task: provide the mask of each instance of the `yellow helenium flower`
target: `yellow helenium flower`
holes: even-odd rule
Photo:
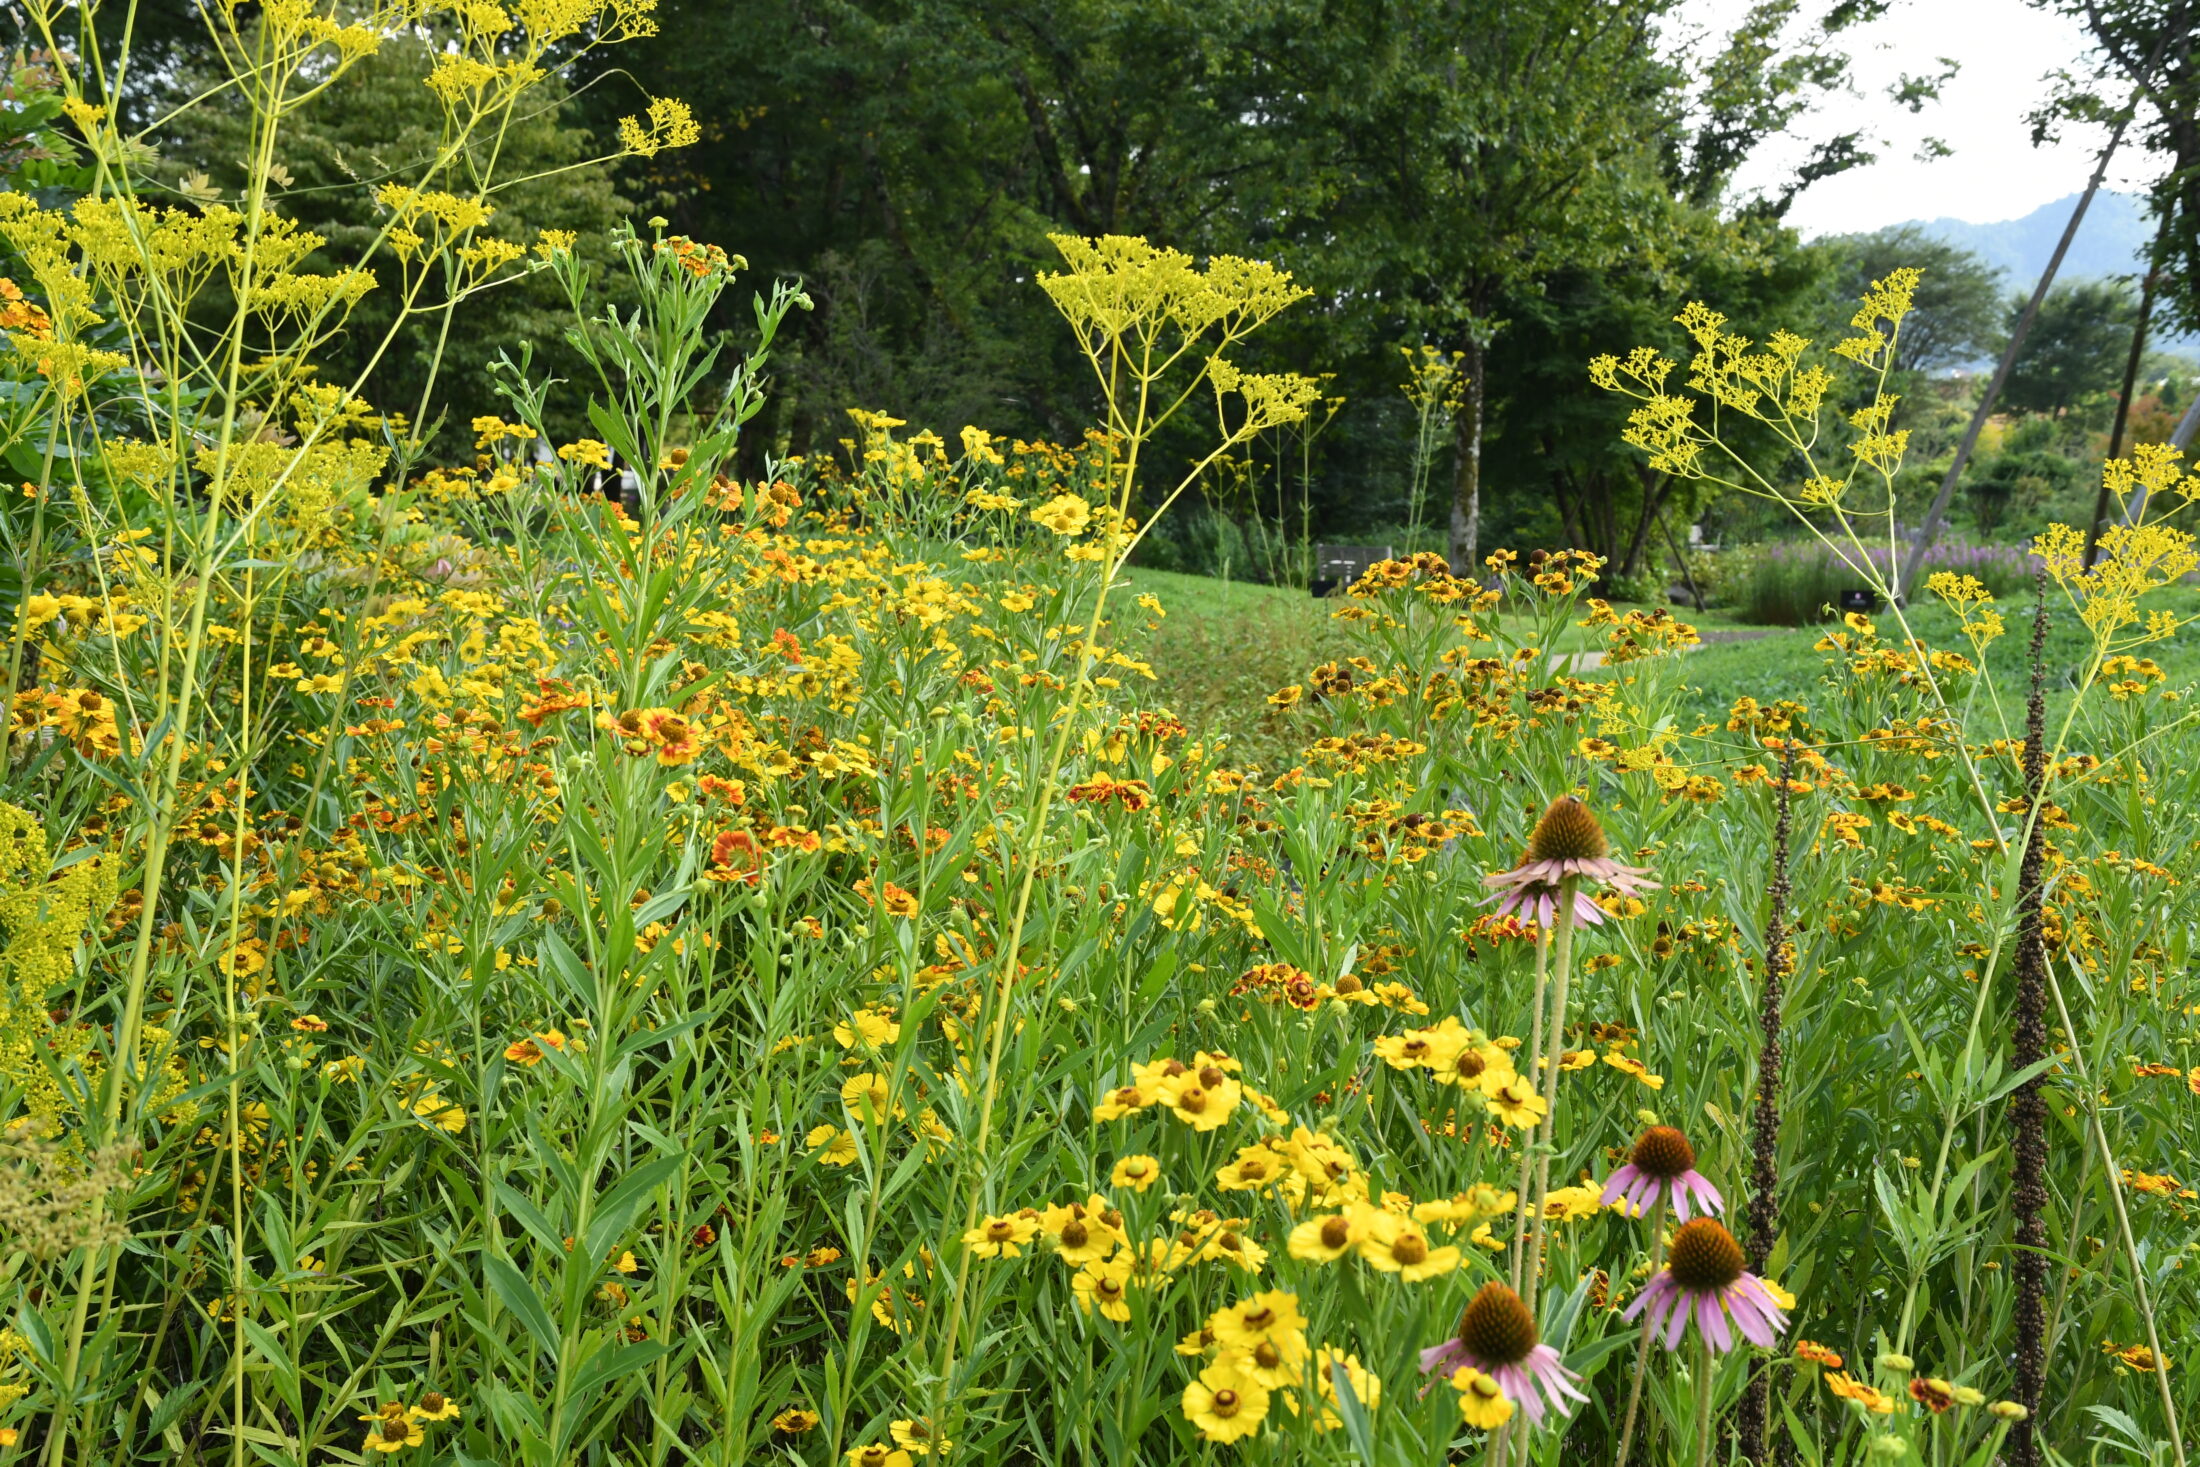
[[[1165,1079],[1159,1089],[1159,1101],[1181,1120],[1201,1132],[1214,1130],[1227,1121],[1242,1099],[1242,1086],[1211,1066]]]
[[[1127,1322],[1130,1318],[1128,1290],[1134,1259],[1126,1249],[1107,1260],[1087,1263],[1072,1278],[1073,1293],[1080,1308],[1089,1313],[1096,1309],[1103,1317],[1119,1322]]]
[[[963,1240],[980,1258],[1017,1257],[1039,1230],[1038,1216],[1019,1213],[1006,1216],[989,1217],[963,1234]]]
[[[1181,1402],[1186,1416],[1206,1440],[1223,1443],[1234,1442],[1255,1432],[1267,1414],[1271,1392],[1252,1377],[1234,1358],[1225,1357],[1208,1366],[1184,1391]]]
[[[1453,1271],[1460,1261],[1460,1250],[1455,1246],[1433,1247],[1420,1225],[1385,1211],[1370,1211],[1366,1232],[1357,1246],[1362,1259],[1380,1271],[1399,1274],[1405,1282],[1417,1282]]]
[[[1523,1129],[1539,1124],[1548,1110],[1546,1103],[1523,1078],[1516,1075],[1496,1088],[1485,1098],[1489,1111],[1507,1125]]]
[[[1325,1407],[1314,1415],[1312,1425],[1317,1431],[1328,1432],[1342,1425],[1342,1419],[1336,1407],[1338,1403],[1336,1373],[1341,1370],[1352,1394],[1364,1411],[1372,1412],[1381,1402],[1381,1379],[1362,1366],[1355,1355],[1343,1352],[1332,1346],[1323,1345],[1315,1352],[1314,1363],[1317,1387]]]
[[[1307,1321],[1299,1309],[1295,1295],[1279,1291],[1263,1291],[1218,1312],[1207,1321],[1217,1340],[1227,1350],[1248,1351],[1262,1342],[1281,1344],[1288,1341],[1302,1342]]]
[[[1120,1224],[1122,1217],[1095,1193],[1086,1203],[1047,1208],[1040,1216],[1039,1228],[1053,1243],[1060,1256],[1066,1263],[1081,1264],[1106,1258],[1124,1238]]]
[[[1030,512],[1029,519],[1061,536],[1072,537],[1083,533],[1091,521],[1091,507],[1088,502],[1074,494],[1060,493]]]
[[[1505,1424],[1513,1416],[1514,1404],[1503,1393],[1494,1379],[1471,1367],[1463,1367],[1450,1377],[1450,1383],[1459,1394],[1459,1407],[1463,1418],[1468,1425],[1486,1430],[1492,1430]]]
[[[858,1158],[858,1148],[853,1136],[837,1127],[828,1124],[815,1127],[805,1135],[805,1147],[816,1154],[824,1165],[847,1166]]]
[[[1362,1231],[1348,1216],[1328,1215],[1310,1218],[1296,1225],[1289,1236],[1288,1250],[1293,1258],[1308,1262],[1331,1262],[1343,1256],[1359,1242]]]
[[[1133,1155],[1119,1159],[1111,1172],[1111,1185],[1125,1187],[1141,1193],[1153,1186],[1159,1179],[1161,1173],[1158,1161],[1149,1155]]]

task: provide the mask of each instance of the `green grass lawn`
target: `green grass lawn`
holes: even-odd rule
[[[1310,668],[1353,651],[1347,628],[1329,618],[1335,604],[1282,588],[1134,568],[1127,573],[1132,594],[1153,594],[1169,613],[1155,630],[1133,636],[1157,674],[1147,699],[1170,708],[1201,736],[1228,735],[1236,762],[1278,769],[1296,762],[1302,735],[1265,699],[1282,686],[1304,682]],[[1813,649],[1822,629],[1770,628],[1745,624],[1720,611],[1690,612],[1674,609],[1705,636],[1706,646],[1688,655],[1685,718],[1719,722],[1738,696],[1819,702],[1827,695],[1825,655]],[[2046,654],[2058,706],[2085,661],[2089,643],[2068,608],[2058,603]],[[2030,608],[2012,603],[2003,610],[2010,632],[1990,649],[1990,664],[2002,690],[2023,689]],[[2200,683],[2200,635],[2190,631],[2140,651],[2162,664],[2172,687]],[[1936,603],[1913,609],[1910,621],[1919,635],[1937,647],[1965,647],[1954,619]],[[1601,639],[1579,630],[1559,650],[1573,650]],[[1900,635],[1892,617],[1882,615],[1879,630],[1891,640]],[[1146,619],[1125,614],[1121,625],[1139,627]],[[2013,725],[2021,720],[2021,708],[2008,709]]]

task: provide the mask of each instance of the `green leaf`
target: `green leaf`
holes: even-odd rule
[[[508,1260],[488,1254],[483,1261],[487,1282],[502,1303],[517,1317],[548,1358],[555,1359],[561,1338],[546,1309],[528,1281]]]
[[[593,1260],[603,1259],[631,1224],[634,1215],[650,1194],[672,1177],[686,1161],[687,1153],[683,1151],[653,1160],[632,1171],[600,1198],[587,1234],[587,1257]]]

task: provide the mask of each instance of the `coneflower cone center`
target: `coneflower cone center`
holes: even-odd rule
[[[1576,797],[1569,795],[1553,800],[1530,835],[1527,854],[1530,861],[1596,860],[1607,856],[1608,842],[1600,824],[1584,803]]]
[[[1461,1318],[1458,1337],[1469,1353],[1485,1365],[1493,1367],[1516,1364],[1526,1360],[1539,1341],[1536,1324],[1518,1295],[1509,1287],[1494,1282],[1485,1284],[1470,1302]]]
[[[1692,1147],[1680,1131],[1672,1127],[1654,1126],[1647,1129],[1638,1140],[1631,1156],[1631,1163],[1640,1171],[1658,1180],[1670,1180],[1681,1176],[1694,1169],[1695,1159]]]
[[[1743,1273],[1745,1260],[1740,1246],[1725,1227],[1713,1219],[1699,1217],[1675,1230],[1668,1252],[1668,1265],[1676,1283],[1690,1292],[1711,1292],[1725,1289],[1737,1281]]]

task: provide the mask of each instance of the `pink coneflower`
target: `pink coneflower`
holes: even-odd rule
[[[1661,1197],[1669,1203],[1678,1221],[1685,1224],[1690,1220],[1692,1196],[1707,1215],[1723,1212],[1724,1200],[1718,1189],[1694,1169],[1695,1157],[1691,1146],[1679,1130],[1664,1126],[1651,1126],[1640,1136],[1627,1163],[1615,1171],[1607,1182],[1600,1200],[1604,1206],[1624,1198],[1638,1214]]]
[[[1570,1383],[1579,1377],[1564,1367],[1555,1349],[1540,1343],[1536,1323],[1518,1294],[1502,1283],[1485,1283],[1463,1312],[1455,1337],[1420,1352],[1421,1371],[1449,1378],[1468,1366],[1495,1381],[1506,1397],[1520,1407],[1531,1424],[1541,1423],[1547,1401],[1563,1416],[1571,1409],[1565,1398],[1588,1399]]]
[[[1553,800],[1531,833],[1526,853],[1515,869],[1485,877],[1486,884],[1498,889],[1498,915],[1529,916],[1548,929],[1565,881],[1574,877],[1572,916],[1582,925],[1599,925],[1605,917],[1588,889],[1607,885],[1623,895],[1658,889],[1658,883],[1647,880],[1647,869],[1628,866],[1608,857],[1608,840],[1597,820],[1579,798],[1569,795]]]
[[[1785,1313],[1760,1280],[1746,1271],[1742,1249],[1725,1227],[1711,1218],[1699,1218],[1680,1226],[1674,1233],[1664,1266],[1622,1315],[1630,1321],[1647,1310],[1646,1329],[1653,1334],[1662,1330],[1667,1349],[1677,1348],[1691,1315],[1705,1344],[1717,1353],[1733,1349],[1735,1328],[1750,1342],[1770,1349],[1786,1325]]]

